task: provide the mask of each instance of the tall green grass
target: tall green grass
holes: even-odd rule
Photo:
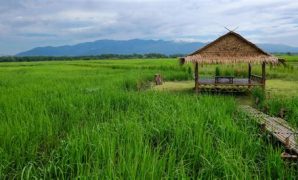
[[[178,62],[171,60],[130,60],[128,61],[88,61],[25,63],[4,63],[0,65],[0,179],[21,178],[26,179],[68,179],[72,178],[101,179],[123,178],[132,179],[178,179],[201,178],[206,179],[217,178],[240,179],[294,178],[298,175],[295,168],[284,163],[279,156],[283,149],[279,147],[274,147],[263,138],[259,138],[258,130],[253,122],[237,111],[235,100],[231,97],[205,95],[199,96],[180,93],[146,91],[155,73],[159,73],[168,80],[180,80],[191,79],[192,75],[188,67],[179,67]]]

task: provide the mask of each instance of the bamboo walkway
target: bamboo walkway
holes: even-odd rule
[[[259,123],[263,131],[266,131],[273,135],[277,140],[284,144],[287,149],[293,152],[297,155],[298,153],[298,143],[297,132],[284,120],[280,118],[274,117],[268,116],[270,115],[265,114],[250,106],[241,106],[240,109],[244,111],[247,115],[256,119],[257,123]]]

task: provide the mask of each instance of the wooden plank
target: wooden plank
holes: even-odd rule
[[[270,116],[261,112],[256,109],[249,106],[242,106],[239,108],[249,116],[254,118],[257,122],[258,123],[264,126],[265,126],[266,131],[270,133],[278,140],[285,145],[285,147],[291,150],[297,154],[298,154],[298,151],[297,134],[294,128],[293,128],[284,120],[280,118]]]

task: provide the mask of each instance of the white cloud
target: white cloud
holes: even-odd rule
[[[156,39],[198,41],[209,41],[226,32],[225,26],[231,29],[238,27],[237,31],[254,42],[273,43],[280,43],[298,46],[298,1],[290,0],[216,0],[212,1],[204,0],[83,0],[18,0],[14,1],[0,1],[0,54],[7,53],[14,53],[31,48],[35,46],[69,44],[100,39],[128,39],[135,38]],[[13,45],[5,46],[8,43]]]

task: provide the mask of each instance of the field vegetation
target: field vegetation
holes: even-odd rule
[[[233,96],[204,94],[198,96],[194,94],[183,84],[185,91],[157,91],[151,89],[154,74],[159,73],[168,81],[176,82],[180,81],[187,82],[193,79],[192,66],[179,66],[177,59],[155,59],[147,60],[134,59],[128,60],[67,61],[0,63],[0,179],[22,178],[27,179],[56,179],[85,178],[108,179],[125,178],[129,179],[196,178],[258,179],[297,178],[297,166],[283,161],[280,157],[283,147],[272,144],[264,137],[260,137],[256,124],[237,110],[238,103]],[[285,67],[268,67],[269,88],[274,89],[264,104],[269,105],[268,112],[276,115],[282,106],[287,109],[286,119],[297,126],[297,89],[289,96],[286,87],[274,84],[286,82],[288,88],[297,87],[298,76],[297,67],[293,61]],[[221,73],[234,73],[238,76],[246,76],[247,65],[221,67]],[[216,65],[202,68],[202,76],[209,76],[215,73]],[[261,69],[255,68],[257,74]]]

